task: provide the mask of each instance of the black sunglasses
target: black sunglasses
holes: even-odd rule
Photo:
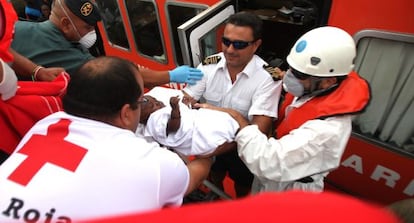
[[[225,46],[230,47],[228,46],[233,45],[234,48],[238,50],[244,49],[245,48],[255,42],[256,41],[232,41],[225,37],[222,37],[222,42]]]
[[[296,70],[290,67],[290,69],[292,73],[297,79],[301,80],[305,80],[309,78],[310,76],[311,78],[311,76]]]

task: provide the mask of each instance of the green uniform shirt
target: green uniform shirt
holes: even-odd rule
[[[35,22],[19,21],[15,23],[15,35],[11,47],[17,52],[33,61],[35,63],[47,67],[62,67],[70,74],[74,72],[85,62],[93,58],[93,57],[86,48],[82,47],[79,43],[66,40],[64,36],[56,26],[48,20],[40,23]]]

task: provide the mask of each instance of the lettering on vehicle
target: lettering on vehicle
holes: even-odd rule
[[[71,120],[63,119],[48,127],[47,136],[37,134],[33,134],[31,138],[27,142],[18,152],[27,155],[26,159],[9,175],[8,179],[16,183],[26,186],[36,174],[46,163],[50,163],[67,170],[74,172],[84,157],[87,151],[86,149],[64,140],[64,139],[69,133],[69,127]]]
[[[371,179],[378,182],[382,179],[385,183],[385,185],[394,189],[401,177],[399,173],[382,165],[379,164],[378,163],[370,176]],[[354,154],[345,159],[341,164],[342,166],[347,167],[352,169],[356,172],[362,175],[364,174],[363,167],[363,162],[362,157]],[[402,192],[407,195],[409,196],[413,196],[414,194],[414,179],[412,179]]]
[[[33,208],[24,208],[24,201],[20,199],[16,198],[11,198],[10,203],[6,209],[1,212],[3,216],[5,216],[11,219],[27,222],[35,223],[39,221],[39,219],[43,219],[42,215],[43,216],[45,217],[43,222],[48,223],[55,222],[54,219],[54,213],[56,212],[55,208],[51,208],[48,212],[44,213],[42,213],[38,210]],[[73,221],[69,218],[70,217],[65,216],[60,216],[56,218],[56,222],[59,223],[69,223]]]

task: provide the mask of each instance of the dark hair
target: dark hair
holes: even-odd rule
[[[137,109],[137,99],[142,95],[142,90],[138,84],[135,75],[137,68],[134,64],[126,60],[115,57],[98,57],[87,62],[80,67],[71,77],[66,94],[63,98],[63,109],[69,114],[92,119],[99,120],[110,118],[117,114],[125,104],[130,104],[132,108]]]
[[[262,29],[263,23],[261,19],[256,15],[255,14],[244,11],[240,12],[239,12],[232,15],[227,19],[226,24],[232,24],[238,26],[244,26],[249,27],[251,28],[253,32],[253,36],[254,40],[257,40],[262,38]]]

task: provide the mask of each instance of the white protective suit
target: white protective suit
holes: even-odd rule
[[[323,180],[330,171],[338,167],[352,130],[351,119],[351,115],[331,117],[324,120],[318,119],[307,121],[297,129],[292,131],[278,140],[274,138],[267,139],[267,136],[262,134],[256,125],[247,126],[238,133],[235,139],[238,144],[238,154],[255,177],[252,187],[252,193],[256,193],[266,191],[283,191],[293,189],[297,189],[311,191],[322,191],[324,184]],[[311,176],[314,181],[310,183],[303,183],[296,181],[307,176]],[[299,107],[304,101],[296,102],[289,106]]]

